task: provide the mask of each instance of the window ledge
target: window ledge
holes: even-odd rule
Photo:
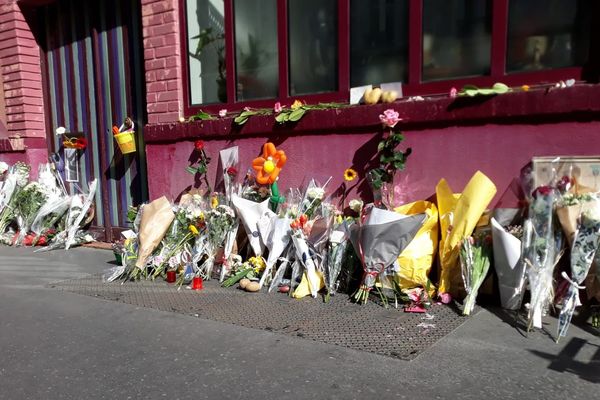
[[[562,89],[549,86],[545,87],[533,88],[526,92],[519,89],[502,95],[452,98],[447,96],[429,97],[419,101],[403,98],[391,104],[360,105],[337,109],[309,111],[297,124],[281,125],[275,122],[272,115],[251,117],[243,126],[237,126],[231,118],[186,123],[152,124],[145,127],[144,136],[147,143],[171,142],[181,140],[192,140],[198,138],[213,138],[237,136],[262,136],[280,133],[290,134],[299,133],[305,134],[368,131],[380,129],[379,115],[388,108],[392,108],[399,112],[402,119],[401,130],[418,130],[433,127],[480,124],[497,122],[510,123],[526,123],[549,122],[574,119],[582,120],[600,117],[600,84],[577,84],[574,86]]]

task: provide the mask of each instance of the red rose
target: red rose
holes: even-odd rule
[[[200,151],[204,149],[204,141],[200,140],[196,140],[198,141],[195,141],[194,146],[195,150]]]
[[[46,246],[47,244],[47,240],[45,236],[41,236],[38,241],[37,244],[39,246]]]
[[[75,142],[75,147],[78,149],[82,150],[86,148],[87,146],[87,140],[84,138],[77,138]]]
[[[238,175],[237,174],[237,169],[235,167],[231,166],[226,169],[226,171],[227,175],[232,176]]]

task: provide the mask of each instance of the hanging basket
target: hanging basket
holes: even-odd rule
[[[133,121],[131,130],[124,132],[119,133],[114,135],[120,150],[124,154],[128,154],[136,152],[135,134]],[[124,125],[121,125],[120,130],[124,129]]]

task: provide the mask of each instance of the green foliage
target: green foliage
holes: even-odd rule
[[[189,120],[190,122],[198,120],[212,120],[216,119],[215,117],[210,114],[205,112],[201,110],[199,110],[198,113],[197,113],[189,118]]]
[[[506,85],[502,83],[496,83],[490,88],[479,88],[473,85],[466,85],[462,88],[458,94],[458,96],[463,96],[472,97],[481,95],[485,96],[508,93],[511,89]]]
[[[397,150],[397,146],[404,140],[404,136],[400,133],[396,133],[392,131],[387,137],[378,144],[379,159],[380,165],[376,168],[369,171],[371,182],[375,190],[376,189],[381,189],[384,183],[392,183],[396,171],[400,170],[404,170],[406,161],[412,150],[411,148],[406,149],[405,151]]]

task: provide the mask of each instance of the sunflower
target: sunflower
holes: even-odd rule
[[[354,180],[356,179],[358,175],[356,171],[354,169],[350,168],[349,168],[344,171],[344,179],[349,182]]]

